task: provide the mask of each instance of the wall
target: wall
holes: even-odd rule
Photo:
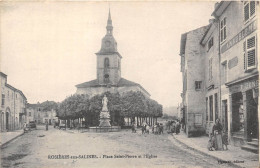
[[[187,107],[186,129],[186,133],[189,135],[190,133],[203,132],[205,129],[205,109],[206,109],[204,105],[205,103],[205,82],[204,78],[205,74],[204,68],[205,70],[204,64],[205,58],[204,56],[205,52],[199,43],[206,31],[208,27],[206,26],[205,26],[187,33],[187,37],[185,51],[185,67],[187,82],[187,90],[185,96],[186,103]],[[201,121],[202,121],[201,125],[199,125],[195,124],[195,115],[198,115],[197,114],[201,116]],[[201,89],[197,90],[195,90],[195,81],[202,81]]]
[[[120,79],[121,75],[121,69],[120,71],[118,63],[119,61],[121,65],[121,60],[119,56],[116,54],[113,54],[109,55],[97,55],[97,78],[100,84],[103,84],[104,74],[104,62],[105,58],[109,58],[109,77],[112,84],[117,84]]]

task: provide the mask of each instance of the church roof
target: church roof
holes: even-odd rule
[[[122,77],[116,86],[117,87],[124,87],[137,86],[139,87],[145,92],[149,95],[150,95],[140,84],[133,82],[123,78]],[[100,87],[105,85],[100,85],[97,80],[92,80],[87,82],[86,82],[76,85],[77,88],[81,88],[96,87]]]

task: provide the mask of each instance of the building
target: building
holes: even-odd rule
[[[48,103],[50,102],[51,104],[53,101],[46,101],[42,103],[32,104],[28,104],[27,107],[26,119],[27,123],[30,121],[36,121],[37,124],[45,124],[47,122],[50,124],[48,125],[53,125],[54,123],[54,122],[58,121],[58,118],[56,116],[56,111],[53,106],[52,108],[50,104],[48,107]]]
[[[180,57],[181,55],[181,69],[183,81],[182,103],[182,111],[184,120],[186,125],[185,130],[186,134],[189,136],[205,132],[205,127],[206,107],[202,105],[205,104],[205,73],[204,64],[205,60],[203,47],[201,46],[199,42],[202,38],[206,32],[209,26],[205,26],[186,33],[181,36]]]
[[[227,128],[229,135],[229,137],[235,145],[242,145],[246,142],[259,137],[258,122],[258,95],[259,89],[258,82],[259,74],[258,76],[257,53],[257,41],[258,37],[257,32],[257,12],[256,10],[259,5],[259,2],[253,1],[239,1],[235,2],[231,1],[221,1],[215,9],[212,15],[219,21],[220,27],[219,34],[220,32],[220,42],[219,40],[221,61],[220,69],[222,72],[221,77],[221,93],[222,115],[222,121],[224,120],[227,124]]]
[[[259,6],[259,2],[253,1],[222,1],[216,4],[213,13],[214,19],[210,21],[209,26],[205,34],[200,41],[195,42],[196,44],[200,43],[204,52],[200,52],[205,59],[204,70],[205,89],[204,98],[206,110],[205,112],[206,116],[205,127],[207,133],[211,133],[212,126],[217,118],[220,119],[225,131],[228,133],[229,141],[233,144],[239,146],[243,145],[249,141],[255,140],[258,141],[259,137],[258,105],[259,85],[258,87],[259,78],[257,54],[257,39],[259,38],[257,32],[257,9]],[[182,56],[184,47],[187,51],[187,47],[192,48],[192,46],[185,45],[183,38],[188,33],[182,34],[181,45],[181,64],[183,67],[186,57]],[[185,68],[181,67],[183,74],[183,84],[186,85],[187,81],[193,79],[185,74]],[[183,102],[187,102],[185,95],[187,89],[183,88]],[[185,115],[188,114],[192,106],[188,107],[190,104],[183,104],[187,105]],[[202,66],[193,62],[193,67]],[[191,124],[188,119],[186,124]],[[201,98],[196,96],[196,99]],[[191,74],[196,76],[197,74]]]
[[[118,92],[121,94],[130,91],[138,91],[142,92],[145,96],[150,97],[150,94],[139,84],[125,79],[121,77],[121,61],[122,57],[117,49],[117,43],[113,35],[113,29],[110,11],[109,12],[106,28],[107,32],[105,36],[102,40],[101,47],[100,51],[96,53],[97,59],[97,79],[76,85],[77,89],[76,94],[86,94],[91,97],[98,94],[101,94],[108,91],[112,93]]]
[[[21,129],[23,124],[25,121],[26,106],[27,100],[23,92],[15,88],[9,84],[7,82],[7,75],[1,72],[0,71],[1,83],[1,101],[0,122],[1,120],[0,126],[0,130],[3,131],[12,131],[17,129]]]
[[[218,46],[219,38],[219,25],[217,20],[211,18],[210,23],[207,32],[205,33],[203,38],[201,39],[200,43],[203,48],[204,52],[204,56],[205,60],[204,65],[205,77],[204,75],[205,93],[206,109],[205,114],[206,112],[206,132],[208,135],[211,131],[216,119],[220,117],[219,111],[220,107],[220,66],[219,68],[220,64],[219,45]],[[222,123],[225,124],[225,122]],[[226,125],[223,126],[226,127]]]

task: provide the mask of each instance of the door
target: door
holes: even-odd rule
[[[6,130],[10,129],[9,128],[9,112],[6,112]]]
[[[222,109],[223,119],[222,119],[224,131],[227,132],[228,130],[228,120],[227,105],[227,100],[223,100],[222,103]]]

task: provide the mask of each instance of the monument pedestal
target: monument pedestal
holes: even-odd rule
[[[109,111],[103,111],[103,108],[100,114],[100,121],[99,119],[100,122],[99,127],[111,127],[110,120],[110,116]]]

